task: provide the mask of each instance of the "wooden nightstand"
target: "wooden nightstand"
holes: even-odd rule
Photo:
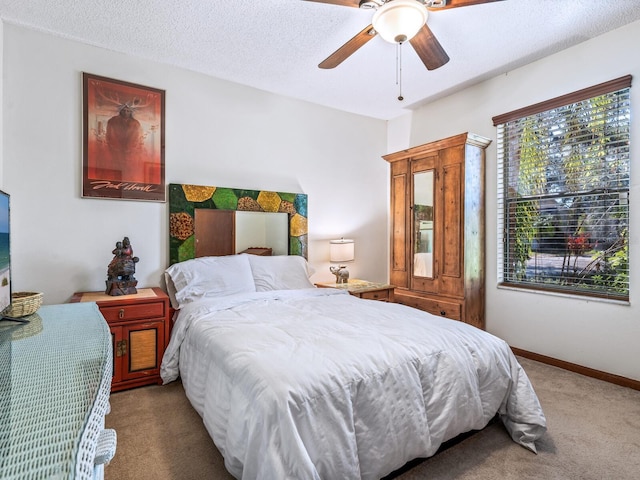
[[[394,286],[390,284],[369,282],[364,280],[355,279],[351,279],[346,283],[339,284],[333,283],[316,283],[315,285],[320,288],[330,288],[345,289],[352,295],[365,299],[369,299],[390,302],[394,302]]]
[[[160,366],[166,345],[169,339],[169,298],[159,287],[139,289],[136,295],[111,296],[101,292],[76,292],[69,302],[96,302],[110,328],[113,342],[113,375],[111,388],[112,392],[154,383],[161,384]]]

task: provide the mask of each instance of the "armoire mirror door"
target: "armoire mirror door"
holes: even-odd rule
[[[413,266],[413,275],[417,277],[422,277],[433,278],[433,230],[434,170],[429,171],[414,173],[413,177],[414,189],[413,210],[414,253]]]
[[[435,291],[437,280],[436,255],[434,255],[437,244],[437,232],[434,228],[436,209],[436,166],[437,156],[432,155],[412,162],[411,180],[412,184],[411,231],[412,235],[411,282],[413,289],[429,292]]]

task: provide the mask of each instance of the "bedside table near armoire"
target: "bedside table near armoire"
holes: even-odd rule
[[[169,298],[159,287],[137,289],[138,293],[129,295],[111,296],[101,292],[76,292],[69,302],[95,302],[110,327],[113,344],[113,375],[111,387],[112,392],[145,385],[162,383],[160,376],[160,366],[164,352],[170,336]]]
[[[346,283],[335,283],[331,282],[325,283],[316,283],[315,285],[319,288],[334,288],[346,290],[352,295],[361,298],[389,302],[394,302],[394,286],[386,283],[378,283],[357,279],[351,279]]]

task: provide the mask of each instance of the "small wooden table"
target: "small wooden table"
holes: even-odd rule
[[[335,283],[316,283],[315,285],[320,288],[334,288],[347,290],[352,295],[365,299],[369,299],[390,302],[394,302],[394,286],[386,283],[378,283],[357,279],[351,279],[346,283],[339,284]]]
[[[170,336],[169,305],[169,298],[159,287],[137,289],[139,293],[112,297],[102,292],[76,292],[69,302],[95,302],[109,325],[112,334],[114,365],[111,387],[112,392],[145,385],[162,383],[160,376],[160,364]]]

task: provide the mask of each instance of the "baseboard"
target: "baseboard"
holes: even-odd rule
[[[640,381],[593,369],[579,365],[521,349],[515,347],[511,347],[514,354],[520,356],[546,364],[554,366],[576,373],[608,382],[614,384],[640,391]]]

